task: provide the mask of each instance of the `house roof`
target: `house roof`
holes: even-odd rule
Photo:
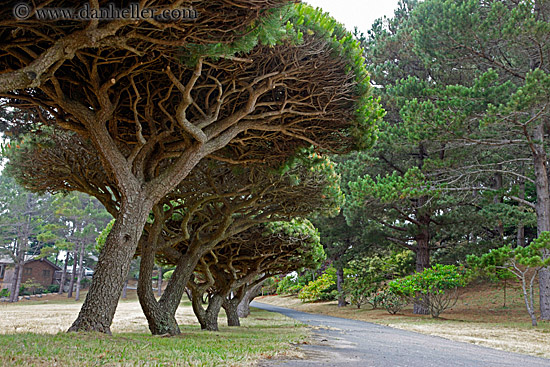
[[[13,259],[11,257],[5,256],[0,256],[0,264],[13,264]]]
[[[61,267],[60,267],[56,265],[50,261],[44,258],[40,258],[42,259],[36,259],[27,261],[25,264],[26,264],[37,261],[43,262],[49,265],[57,271],[60,270],[62,270]]]

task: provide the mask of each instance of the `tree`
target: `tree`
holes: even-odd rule
[[[365,155],[356,157],[357,174],[350,184],[351,193],[345,213],[350,224],[360,225],[368,235],[363,236],[374,243],[399,245],[415,252],[417,273],[429,267],[431,255],[440,250],[451,252],[454,247],[475,248],[483,237],[489,246],[502,240],[507,222],[501,219],[505,211],[508,215],[514,208],[504,197],[512,193],[510,180],[503,177],[503,173],[512,174],[504,165],[509,161],[514,161],[514,151],[500,152],[485,149],[473,144],[458,145],[452,133],[438,128],[435,119],[445,125],[445,111],[435,112],[426,108],[422,115],[411,106],[425,106],[432,102],[431,89],[442,88],[475,78],[471,68],[434,63],[420,52],[414,36],[419,29],[429,28],[429,22],[419,23],[415,16],[422,5],[414,1],[402,1],[393,18],[385,21],[377,21],[363,40],[367,59],[374,83],[379,86],[376,91],[388,113],[379,127],[380,131],[377,145]],[[414,307],[414,313],[427,314],[430,310],[417,301]],[[470,101],[464,101],[470,112],[477,113],[481,105]]]
[[[105,191],[87,186],[85,192],[105,201],[112,195],[117,204],[106,205],[117,219],[102,251],[92,285],[78,317],[70,330],[94,330],[108,333],[129,265],[148,217],[153,208],[184,179],[199,161],[208,156],[235,162],[284,158],[301,146],[314,145],[328,149],[345,150],[357,143],[363,147],[372,141],[372,125],[381,116],[379,107],[369,94],[370,88],[357,43],[336,22],[306,6],[280,7],[277,1],[255,1],[252,8],[239,6],[232,1],[220,1],[203,7],[201,20],[193,30],[174,25],[141,29],[132,25],[124,29],[116,21],[101,23],[121,36],[108,47],[93,47],[81,52],[74,51],[78,56],[56,64],[55,72],[48,73],[48,80],[32,89],[22,89],[1,95],[34,117],[33,125],[54,124],[79,134],[80,139],[88,139],[99,155],[102,170],[112,177],[111,185]],[[224,24],[231,23],[245,34],[221,31],[208,35],[217,23],[224,29]],[[99,23],[90,22],[90,28],[99,32]],[[6,25],[2,31],[7,34],[15,30]],[[33,27],[33,22],[21,25],[25,30]],[[228,10],[220,20],[220,7]],[[11,55],[4,58],[8,64],[14,59]],[[291,15],[296,20],[294,24],[287,21]],[[53,176],[61,183],[64,176]],[[214,153],[227,146],[224,152]],[[234,13],[234,19],[225,19]],[[260,149],[265,156],[256,154]]]
[[[233,1],[216,0],[206,3],[193,3],[193,7],[200,15],[190,27],[183,23],[167,24],[151,19],[121,19],[98,22],[65,21],[62,26],[53,22],[42,23],[40,26],[31,18],[14,22],[13,11],[16,1],[7,2],[1,11],[0,33],[1,69],[6,71],[0,76],[0,92],[6,92],[14,90],[39,87],[50,80],[51,76],[63,66],[64,62],[77,58],[88,50],[107,49],[133,55],[140,56],[154,44],[159,50],[161,44],[165,50],[172,50],[176,47],[188,44],[228,44],[242,36],[265,10],[284,3],[286,1],[242,0]],[[170,8],[172,4],[168,1],[147,2],[147,6],[158,11]],[[91,5],[92,9],[108,6],[108,1],[101,0]],[[33,2],[35,9],[46,7],[50,4],[46,1]],[[73,2],[56,3],[56,6],[75,6]],[[28,35],[28,44],[18,37],[22,34]],[[9,49],[18,49],[13,54]]]
[[[517,196],[515,200],[536,210],[538,235],[550,229],[550,199],[548,173],[548,153],[544,142],[547,137],[549,68],[547,61],[550,48],[548,42],[550,7],[545,1],[512,1],[504,0],[483,2],[466,0],[457,2],[437,0],[420,3],[415,11],[414,21],[417,28],[414,39],[416,49],[429,67],[470,71],[472,78],[458,82],[455,86],[436,88],[431,100],[421,104],[413,101],[409,110],[440,129],[445,134],[451,135],[464,146],[476,144],[487,149],[493,149],[506,156],[511,150],[513,159],[506,159],[509,168],[500,170],[525,181],[533,180],[536,188],[536,204]],[[542,268],[539,273],[540,305],[542,319],[550,319],[550,269]],[[542,257],[547,258],[550,253],[542,248]],[[516,196],[508,194],[509,199]]]
[[[285,165],[281,173],[260,165],[238,168],[226,163],[206,161],[198,165],[187,179],[163,202],[164,212],[158,206],[154,213],[154,220],[146,228],[146,234],[142,237],[139,250],[141,261],[138,295],[152,334],[178,334],[179,330],[175,318],[175,313],[181,299],[184,289],[200,259],[223,241],[261,223],[284,219],[316,212],[326,214],[337,212],[343,201],[343,196],[339,189],[339,179],[331,162],[314,154],[306,154]],[[159,300],[155,300],[150,280],[152,275],[155,254],[160,254],[164,261],[176,266],[163,295]]]
[[[0,254],[8,256],[13,262],[15,267],[10,294],[10,302],[14,302],[18,301],[19,290],[21,286],[21,281],[23,273],[23,266],[30,256],[39,255],[42,244],[37,243],[37,236],[41,231],[43,220],[47,218],[48,214],[44,207],[47,198],[39,198],[38,196],[24,190],[14,182],[14,180],[4,175],[0,175]]]
[[[192,305],[202,329],[217,331],[218,327],[217,319],[221,307],[225,307],[229,326],[240,326],[237,308],[249,287],[253,286],[274,275],[283,274],[305,267],[310,268],[317,267],[324,258],[324,253],[320,244],[318,233],[310,222],[302,220],[295,219],[289,222],[273,222],[266,225],[257,226],[230,238],[213,251],[205,255],[200,261],[195,271],[195,276],[190,280],[189,285],[192,291]],[[206,310],[201,306],[205,294],[208,294],[208,306]]]
[[[52,203],[55,213],[65,228],[64,241],[62,245],[67,252],[65,263],[66,267],[69,254],[72,249],[73,270],[70,272],[71,276],[68,294],[68,298],[71,298],[74,286],[76,283],[76,291],[75,300],[79,300],[81,283],[84,271],[84,260],[86,253],[94,248],[96,238],[111,218],[111,217],[97,200],[83,193],[74,192],[67,195],[57,194]],[[60,287],[60,293],[64,285],[62,281]]]
[[[534,301],[534,285],[538,272],[545,267],[550,266],[550,259],[544,259],[541,253],[541,249],[550,249],[550,232],[543,232],[540,237],[536,239],[527,246],[513,248],[507,245],[491,251],[481,256],[477,256],[473,255],[468,257],[468,263],[479,273],[497,274],[500,270],[504,270],[508,275],[512,275],[521,280],[524,299],[527,311],[531,318],[533,326],[537,326],[537,319],[535,314]]]

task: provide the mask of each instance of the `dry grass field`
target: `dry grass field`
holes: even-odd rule
[[[281,315],[253,309],[252,315],[242,321],[242,328],[225,327],[226,321],[224,313],[220,315],[220,332],[201,331],[188,301],[183,302],[176,315],[183,335],[175,337],[165,337],[151,336],[134,291],[129,293],[129,299],[120,301],[112,327],[113,336],[94,333],[65,333],[78,314],[82,303],[55,295],[21,301],[14,304],[0,303],[0,366],[207,366],[253,366],[257,360],[282,356],[295,356],[299,353],[292,344],[301,342],[307,337],[306,328],[292,320]]]
[[[532,328],[520,291],[519,284],[508,284],[507,295],[507,305],[503,308],[503,288],[490,284],[476,284],[466,289],[455,306],[443,313],[439,319],[434,319],[429,316],[420,316],[412,314],[412,306],[407,307],[400,313],[396,315],[391,315],[382,309],[372,310],[367,304],[361,310],[351,305],[344,308],[338,308],[336,302],[303,303],[295,297],[283,296],[269,296],[258,298],[257,301],[296,309],[302,311],[360,320],[442,337],[453,340],[471,343],[508,351],[533,355],[540,357],[550,358],[550,322],[540,322],[537,328]]]

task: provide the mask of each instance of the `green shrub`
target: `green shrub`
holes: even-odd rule
[[[395,293],[387,289],[377,293],[375,296],[378,300],[379,304],[383,307],[391,314],[395,314],[399,312],[409,303],[407,297],[402,296]]]
[[[10,291],[7,289],[3,289],[1,290],[0,291],[0,296],[1,298],[5,297],[9,297],[10,295]]]
[[[388,284],[388,290],[411,301],[413,300],[429,310],[431,315],[436,318],[445,310],[453,306],[456,302],[458,298],[458,288],[463,287],[467,284],[467,276],[466,272],[463,268],[452,265],[444,265],[438,264],[419,273],[418,272],[406,277],[393,281]]]
[[[310,302],[320,300],[333,300],[338,296],[338,292],[336,290],[336,282],[335,275],[327,273],[323,273],[317,280],[309,282],[299,293],[298,296],[302,301],[306,302]]]
[[[414,254],[407,250],[380,257],[378,255],[350,261],[344,271],[345,278],[343,287],[344,293],[351,303],[355,305],[359,308],[364,304],[370,304],[374,310],[378,307],[380,301],[376,294],[386,281],[394,279],[397,277],[410,273],[414,265]]]
[[[59,286],[58,284],[55,284],[48,286],[47,291],[50,293],[57,293],[59,290]]]
[[[262,295],[273,295],[277,293],[277,286],[279,281],[278,278],[270,277],[272,278],[269,278],[263,283],[262,288],[262,292],[261,290]]]
[[[300,291],[302,289],[302,285],[298,284],[298,277],[291,275],[287,275],[280,280],[277,285],[276,293],[282,295],[297,295]]]

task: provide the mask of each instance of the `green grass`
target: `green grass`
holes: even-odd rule
[[[220,332],[205,332],[195,325],[181,325],[182,335],[175,337],[157,337],[146,334],[134,333],[122,333],[109,336],[97,333],[61,333],[53,335],[28,333],[0,335],[0,366],[184,366],[237,366],[248,365],[261,358],[269,358],[274,355],[287,353],[292,348],[290,344],[303,340],[306,336],[306,329],[292,320],[279,315],[255,309],[250,317],[244,320],[244,326],[237,328],[221,327]]]

